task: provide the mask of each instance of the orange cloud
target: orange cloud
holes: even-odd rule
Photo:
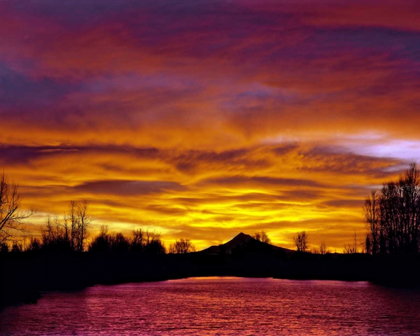
[[[128,7],[102,0],[100,8],[85,2],[79,6],[51,3],[21,7],[8,2],[0,5],[0,144],[0,164],[20,185],[25,198],[23,206],[36,208],[39,214],[32,220],[37,226],[47,214],[58,215],[66,211],[70,199],[88,199],[95,229],[102,224],[127,232],[139,226],[161,231],[168,242],[181,237],[192,237],[200,248],[226,240],[239,231],[267,230],[275,243],[292,248],[292,233],[304,229],[309,232],[315,246],[324,238],[330,246],[339,251],[355,230],[362,235],[365,230],[360,206],[369,190],[380,187],[381,183],[398,175],[412,157],[419,138],[419,25],[415,16],[418,5],[410,1],[327,2],[297,1],[264,1],[172,3],[170,8],[160,3],[127,1]]]

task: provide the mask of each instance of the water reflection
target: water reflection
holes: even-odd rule
[[[194,278],[152,283],[128,284],[113,286],[96,286],[81,292],[47,294],[37,304],[8,308],[0,314],[1,333],[15,335],[208,335],[273,335],[286,334],[309,335],[420,335],[420,292],[379,287],[365,282],[309,281],[237,278]]]

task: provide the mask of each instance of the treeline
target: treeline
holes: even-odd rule
[[[9,252],[39,252],[58,253],[87,252],[95,254],[132,253],[141,254],[139,253],[159,255],[167,253],[165,246],[161,239],[161,234],[141,229],[133,230],[131,235],[127,236],[120,232],[108,232],[107,226],[102,226],[98,235],[94,237],[90,243],[83,242],[83,246],[86,245],[86,249],[80,250],[81,243],[71,237],[80,237],[79,235],[75,235],[70,227],[66,223],[62,223],[56,218],[53,222],[49,217],[40,237],[30,237],[29,244],[25,244],[15,241],[10,249],[7,243],[0,244],[0,253]],[[181,239],[170,245],[168,253],[177,254],[196,252],[194,244],[188,239]]]
[[[71,201],[68,214],[64,216],[62,220],[56,217],[53,221],[49,216],[45,225],[42,229],[40,238],[31,236],[28,243],[21,239],[16,240],[10,245],[5,241],[0,244],[0,253],[9,252],[36,252],[63,253],[82,252],[86,251],[94,254],[133,253],[140,254],[140,253],[157,255],[167,253],[166,249],[161,239],[160,234],[146,230],[140,229],[133,230],[131,235],[127,236],[120,232],[118,233],[108,232],[107,226],[101,226],[99,234],[90,240],[89,235],[91,222],[88,212],[88,203],[85,201],[79,202]],[[180,254],[194,252],[196,248],[189,239],[179,239],[169,246],[169,253]]]
[[[420,243],[420,235],[419,231],[420,223],[420,172],[417,168],[416,164],[411,164],[408,170],[395,182],[391,182],[384,184],[382,190],[378,192],[372,192],[370,196],[365,200],[364,209],[364,213],[368,227],[369,232],[366,239],[366,249],[370,254],[395,255],[415,255],[419,253]]]
[[[21,252],[26,250],[33,251],[43,249],[43,250],[68,251],[83,252],[87,243],[88,231],[91,221],[88,215],[88,203],[85,201],[77,202],[71,200],[68,214],[64,216],[63,222],[56,218],[53,222],[49,216],[45,228],[42,229],[41,238],[30,236],[30,241],[28,246],[26,246],[27,232],[23,224],[19,222],[20,218],[17,212],[19,203],[17,201],[13,211],[10,211],[10,219],[6,221],[6,225],[17,227],[16,232],[9,233],[7,237],[0,242],[0,252],[8,252],[9,248],[12,252]],[[3,210],[0,203],[0,212]],[[11,196],[6,194],[6,198]],[[10,242],[12,242],[11,249]],[[14,222],[12,225],[10,222]]]
[[[76,202],[71,200],[68,215],[66,215],[61,223],[57,217],[53,222],[49,216],[45,228],[42,230],[41,239],[34,237],[31,238],[27,250],[32,251],[41,250],[39,249],[54,251],[70,251],[83,252],[87,243],[88,233],[91,221],[88,215],[88,205],[87,201]]]
[[[144,231],[141,229],[134,230],[130,238],[126,237],[121,233],[108,233],[107,226],[102,226],[100,234],[93,240],[89,246],[88,251],[94,253],[126,253],[130,252],[137,253],[160,254],[165,254],[166,252],[165,248],[160,238],[160,234],[153,233],[148,231]]]

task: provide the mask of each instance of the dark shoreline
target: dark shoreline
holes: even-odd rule
[[[420,288],[420,258],[375,257],[364,254],[345,255],[339,254],[316,255],[307,253],[289,256],[260,253],[244,253],[237,255],[207,255],[200,252],[181,255],[140,255],[132,253],[122,254],[107,254],[97,255],[85,252],[81,253],[51,254],[26,252],[24,253],[10,253],[0,256],[1,282],[1,295],[0,308],[15,304],[36,303],[41,296],[41,292],[77,290],[100,284],[107,285],[135,282],[163,281],[193,277],[217,276],[258,277],[269,277],[281,279],[310,280],[367,281],[381,285],[406,288]]]

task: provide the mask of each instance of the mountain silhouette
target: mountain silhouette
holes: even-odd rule
[[[240,249],[252,252],[257,252],[255,251],[264,252],[269,252],[291,254],[295,253],[295,251],[265,243],[262,242],[254,238],[250,235],[241,232],[232,239],[226,243],[218,245],[214,245],[207,248],[199,252],[200,253],[211,255],[230,254],[234,251]]]

